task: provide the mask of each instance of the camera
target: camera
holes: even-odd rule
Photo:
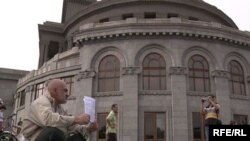
[[[207,96],[206,98],[202,98],[201,101],[204,102],[208,100]]]

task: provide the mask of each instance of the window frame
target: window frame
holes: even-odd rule
[[[144,112],[144,133],[143,140],[146,141],[166,141],[167,139],[167,133],[166,118],[166,113],[164,112]],[[152,123],[153,121],[155,126],[154,128],[156,128],[152,130],[154,130],[154,137],[156,137],[156,138],[152,139],[146,139],[146,123],[145,118],[146,120],[146,115],[149,115],[150,113],[152,117],[152,114],[154,119],[152,119]],[[163,114],[164,116],[164,124],[165,122],[164,127],[164,131],[165,129],[164,134],[164,139],[157,139],[157,120],[157,114]]]
[[[242,66],[239,62],[235,60],[231,60],[228,64],[228,69],[230,77],[229,78],[229,82],[230,92],[234,95],[244,95],[245,97],[246,93],[246,86],[245,79],[244,70]],[[236,86],[234,85],[239,85],[240,87],[240,93],[236,93],[234,89]],[[240,73],[234,73],[232,69],[235,68],[240,71],[238,72]],[[232,79],[237,77],[239,79],[239,81],[236,80],[234,80]],[[242,80],[241,82],[240,80]],[[243,85],[243,89],[242,87]],[[236,64],[233,64],[234,63]]]
[[[99,127],[98,131],[97,129],[96,136],[96,140],[99,141],[106,141],[107,140],[106,131],[106,117],[105,120],[105,139],[99,139],[99,132],[100,130],[99,129],[101,129],[99,122],[102,121],[100,119],[100,115],[104,115],[102,116],[107,117],[109,113],[110,112],[100,112],[102,113],[97,113],[97,120]]]
[[[189,91],[202,92],[211,92],[211,82],[210,67],[209,63],[207,59],[201,55],[197,54],[195,54],[190,57],[188,61],[188,77]],[[203,83],[203,89],[201,90],[199,90],[198,86],[196,81],[202,81]],[[195,68],[195,63],[201,63],[203,67],[202,69],[198,68]],[[194,76],[198,73],[202,73],[203,76],[201,78],[200,76],[198,77]],[[201,60],[195,59],[195,57],[199,57],[203,59]],[[207,65],[207,69],[206,67]],[[192,80],[192,84],[191,82]],[[207,64],[204,64],[205,63]],[[193,67],[190,67],[191,66]]]
[[[35,86],[35,91],[33,99],[34,100],[43,95],[45,90],[45,82],[40,82],[42,83],[37,83]],[[41,95],[37,93],[37,92],[41,90]],[[39,84],[41,87],[38,88]]]
[[[97,84],[97,92],[107,92],[116,91],[120,91],[120,86],[121,70],[121,63],[119,59],[119,58],[114,55],[108,55],[104,57],[100,60],[98,67]],[[102,87],[100,86],[101,80],[105,82],[105,81],[109,80],[113,80],[114,82],[114,86],[110,89],[112,90],[106,90],[108,89],[106,85],[102,86]],[[102,63],[106,61],[106,63],[110,63],[110,62],[114,64],[114,68],[110,70],[105,67],[103,68],[105,69],[101,68]],[[113,71],[115,73],[111,74],[114,76],[101,76],[104,72],[104,75],[106,75],[106,73],[109,73]],[[107,57],[113,57],[112,60],[104,60],[106,59],[110,59]],[[101,84],[105,84],[107,83],[103,83]],[[101,70],[103,69],[104,71]],[[118,83],[115,83],[116,82]]]
[[[249,116],[248,115],[238,114],[233,114],[233,118],[235,122],[236,120],[237,125],[247,125],[248,123],[249,118],[248,120]],[[245,122],[247,123],[242,123],[242,120],[245,118],[247,120]],[[241,121],[241,123],[238,122]]]
[[[21,107],[25,105],[25,103],[26,95],[25,90],[22,90],[20,93],[18,98],[20,98],[19,105],[18,103],[19,106],[17,107]]]
[[[166,90],[167,88],[167,73],[166,66],[167,66],[165,58],[160,54],[158,53],[149,53],[143,58],[142,65],[142,90]],[[152,88],[151,84],[153,80],[150,80],[153,78],[157,78],[159,82],[159,89],[156,89]],[[151,67],[150,64],[150,63],[152,60],[157,60],[159,63],[160,61],[159,66],[155,67]],[[156,75],[151,75],[152,71],[157,71],[160,73]],[[155,59],[153,55],[158,55],[156,56],[159,58]],[[148,71],[148,73],[146,76],[146,71]],[[147,88],[145,88],[146,86],[144,85],[148,85]],[[161,66],[161,63],[165,65]],[[147,65],[145,65],[147,60]],[[163,72],[165,73],[162,73]],[[148,80],[145,80],[146,79]],[[145,82],[146,81],[148,82]]]
[[[74,80],[73,82],[74,78],[74,76],[73,75],[71,76],[67,76],[59,78],[64,81],[66,84],[68,90],[68,94],[71,95],[72,95],[72,88],[74,84]],[[69,81],[66,80],[69,79]]]

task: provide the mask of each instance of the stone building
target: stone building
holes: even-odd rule
[[[5,119],[6,117],[13,115],[15,118],[14,112],[13,114],[14,106],[13,106],[15,103],[14,96],[16,92],[16,86],[18,82],[18,78],[19,79],[25,76],[28,72],[29,71],[17,70],[4,68],[0,68],[0,97],[4,103],[6,107],[6,109],[4,112]],[[7,126],[6,124],[5,127]],[[24,102],[23,100],[22,102]]]
[[[104,0],[100,1],[90,0],[63,0],[62,23],[46,22],[39,25],[40,51],[39,68],[18,81],[15,112],[19,115],[18,121],[25,114],[25,110],[33,100],[44,94],[48,80],[54,78],[64,79],[67,83],[71,97],[65,108],[72,114],[78,114],[83,112],[83,96],[92,96],[97,100],[96,113],[100,127],[99,131],[91,136],[91,141],[105,141],[105,118],[113,103],[117,103],[119,107],[118,123],[118,141],[197,141],[203,139],[199,109],[202,97],[209,95],[214,95],[221,106],[220,117],[225,125],[231,120],[235,120],[240,124],[249,124],[250,108],[250,33],[246,31],[240,31],[236,25],[225,13],[213,6],[208,4],[201,0]],[[25,104],[18,104],[21,93],[25,93]]]

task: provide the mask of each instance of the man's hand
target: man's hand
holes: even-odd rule
[[[84,124],[88,124],[90,120],[90,116],[87,114],[80,114],[82,115],[75,116],[74,123],[77,124],[83,125]]]
[[[96,121],[92,123],[91,122],[87,129],[89,132],[93,132],[97,130],[98,129],[98,125]]]

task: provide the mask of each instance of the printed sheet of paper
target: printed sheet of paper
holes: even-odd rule
[[[90,115],[90,122],[94,122],[95,120],[95,99],[91,97],[86,96],[85,95],[83,99],[85,111],[86,114]]]

